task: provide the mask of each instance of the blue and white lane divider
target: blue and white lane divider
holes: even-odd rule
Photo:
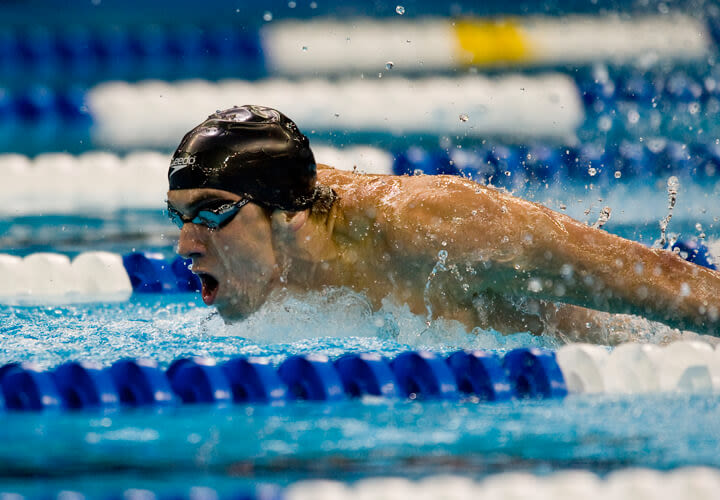
[[[283,404],[299,400],[334,402],[367,396],[384,397],[390,399],[457,400],[472,397],[496,402],[516,398],[561,398],[567,395],[564,379],[553,352],[534,348],[521,348],[510,351],[502,358],[495,353],[480,351],[459,351],[446,358],[427,351],[404,352],[391,361],[375,354],[347,354],[334,361],[323,355],[315,354],[291,356],[277,367],[272,367],[265,358],[237,358],[218,364],[210,358],[184,358],[176,360],[164,371],[151,360],[121,360],[106,369],[92,362],[77,361],[66,363],[47,372],[32,363],[10,363],[0,368],[0,408],[19,411],[48,411],[86,409],[112,409],[143,406],[165,407],[186,404],[228,405],[233,404]]]
[[[162,253],[148,252],[135,252],[123,255],[99,251],[80,253],[72,260],[64,254],[52,253],[36,253],[21,257],[0,253],[0,276],[5,277],[0,282],[0,303],[50,303],[126,300],[133,293],[173,293],[194,292],[200,290],[200,279],[189,270],[191,261],[178,256],[167,260]],[[670,247],[688,261],[713,269],[718,269],[707,247],[700,242],[678,240]]]
[[[396,71],[423,72],[444,71],[471,66],[520,66],[594,63],[599,61],[630,62],[644,58],[650,53],[659,60],[697,60],[711,52],[712,38],[707,22],[697,17],[675,13],[671,15],[620,16],[540,16],[507,18],[466,18],[454,20],[446,18],[404,19],[399,16],[385,20],[362,18],[344,22],[330,18],[324,19],[268,22],[259,29],[245,30],[239,27],[154,25],[137,28],[116,26],[102,31],[80,25],[59,28],[38,26],[3,30],[0,34],[0,64],[5,74],[50,73],[59,68],[71,68],[76,75],[94,76],[106,74],[139,78],[175,77],[178,67],[189,74],[200,74],[210,64],[230,68],[242,67],[245,73],[260,76],[385,71],[387,62],[392,62]],[[231,70],[224,70],[219,77],[233,76]]]
[[[623,468],[602,476],[595,473],[582,470],[570,470],[538,475],[524,472],[506,472],[490,475],[479,481],[466,476],[448,475],[432,475],[415,480],[399,477],[368,477],[350,483],[333,480],[308,480],[294,482],[282,489],[271,485],[262,485],[237,491],[219,491],[209,488],[189,488],[183,492],[171,487],[157,490],[128,489],[116,492],[112,487],[93,497],[102,500],[121,498],[128,500],[144,500],[166,498],[181,500],[398,500],[415,498],[425,500],[528,499],[637,500],[675,500],[680,499],[715,500],[720,489],[720,472],[716,468],[695,466],[663,471],[646,468]],[[6,500],[23,500],[81,499],[89,498],[80,491],[47,491],[42,495],[22,495],[2,489],[0,497]]]
[[[149,80],[136,84],[116,82],[103,83],[87,91],[79,87],[55,89],[44,86],[32,86],[19,90],[0,89],[0,127],[7,150],[36,142],[41,144],[67,134],[99,146],[121,149],[175,146],[180,136],[211,110],[238,103],[236,95],[221,89],[233,87],[246,93],[243,101],[278,105],[295,119],[303,130],[328,135],[341,131],[348,141],[356,141],[368,134],[383,136],[407,134],[494,138],[567,140],[577,134],[583,137],[628,136],[637,138],[664,135],[692,140],[696,135],[693,130],[701,129],[713,138],[718,127],[710,118],[716,110],[720,88],[714,74],[692,75],[681,69],[672,73],[642,74],[637,70],[623,68],[619,70],[584,71],[567,77],[553,72],[543,76],[513,75],[491,78],[470,74],[456,78],[429,78],[410,80],[377,74],[331,82],[324,80],[265,80],[253,82],[187,80],[173,83]],[[656,123],[659,116],[669,114],[677,118],[671,123]],[[298,93],[309,99],[293,100],[282,96]],[[422,113],[422,122],[415,120]]]
[[[235,404],[280,405],[300,400],[333,403],[355,398],[376,397],[391,399],[506,401],[519,398],[556,399],[565,397],[568,393],[623,394],[673,392],[720,394],[720,350],[700,341],[677,341],[665,346],[634,343],[623,344],[610,351],[605,347],[587,344],[568,344],[555,352],[536,348],[517,348],[502,356],[490,351],[458,351],[444,357],[428,351],[407,351],[390,360],[376,353],[346,354],[333,361],[321,354],[293,355],[275,368],[264,358],[240,357],[217,363],[211,358],[195,357],[177,359],[164,371],[152,359],[121,360],[106,368],[87,361],[68,362],[47,372],[33,363],[10,363],[0,367],[0,408],[15,411],[51,411],[81,409],[113,409],[138,406],[173,407],[182,404],[204,404],[224,406]]]
[[[637,180],[663,179],[672,174],[698,185],[710,184],[720,179],[720,146],[714,142],[686,144],[665,139],[653,139],[640,142],[626,141],[616,145],[581,144],[577,146],[553,146],[537,142],[521,145],[485,143],[470,147],[430,148],[415,146],[389,151],[370,146],[352,146],[340,149],[313,143],[316,162],[344,170],[373,174],[426,175],[447,174],[465,176],[479,182],[512,189],[531,183],[592,183],[597,186],[622,186]],[[75,156],[64,153],[41,154],[33,158],[12,154],[0,154],[0,170],[4,178],[0,188],[0,215],[13,217],[23,215],[122,209],[161,208],[167,192],[167,171],[171,156],[163,153],[146,151],[121,156],[104,152],[90,152]]]

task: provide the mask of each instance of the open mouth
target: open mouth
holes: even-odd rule
[[[203,301],[206,305],[212,305],[215,300],[217,296],[219,287],[219,283],[217,279],[211,275],[206,273],[198,273],[202,286],[201,294]]]

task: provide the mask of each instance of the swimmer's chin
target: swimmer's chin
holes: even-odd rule
[[[258,310],[259,310],[262,304],[257,304],[254,308],[249,305],[233,303],[214,303],[215,308],[223,320],[225,324],[237,323],[245,320]]]
[[[237,323],[243,321],[249,317],[254,311],[246,312],[234,309],[232,307],[216,305],[215,307],[218,313],[223,320],[225,324],[230,324]]]
[[[266,295],[256,300],[235,300],[229,301],[219,300],[215,302],[214,306],[226,325],[227,324],[237,323],[245,320],[260,309],[264,305],[268,302],[280,302],[288,290],[284,289],[271,291]]]

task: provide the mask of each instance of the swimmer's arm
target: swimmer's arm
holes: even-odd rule
[[[613,313],[637,314],[680,328],[720,335],[720,273],[687,262],[667,251],[653,249],[588,226],[542,206],[483,187],[462,179],[454,180],[439,178],[434,184],[410,190],[397,215],[397,239],[407,250],[435,258],[440,249],[448,250],[448,263],[455,263],[461,271],[468,263],[479,271],[473,279],[473,288],[479,291],[492,291],[503,295],[533,297],[547,301],[562,302]]]

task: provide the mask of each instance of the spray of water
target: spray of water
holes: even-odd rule
[[[430,293],[432,282],[440,272],[447,271],[446,261],[448,256],[448,252],[442,248],[437,255],[438,259],[435,264],[431,272],[427,278],[423,294],[424,302],[426,309],[427,316],[426,317],[426,325],[429,326],[432,320],[432,305],[430,299]]]
[[[611,207],[605,206],[601,211],[597,220],[592,226],[594,228],[602,228],[609,219],[611,215]]]
[[[661,220],[659,224],[661,232],[661,236],[659,241],[656,246],[663,249],[667,244],[667,240],[666,229],[671,219],[676,202],[679,188],[679,179],[675,176],[670,176],[667,182],[668,200],[669,198],[668,212],[665,218]]]

